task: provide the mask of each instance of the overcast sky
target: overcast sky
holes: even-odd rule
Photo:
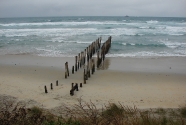
[[[0,0],[0,17],[34,17],[43,16],[41,17],[48,16],[123,16],[127,15],[132,16],[147,16],[180,17],[186,17],[186,0]]]

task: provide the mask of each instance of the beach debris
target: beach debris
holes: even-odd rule
[[[46,93],[48,93],[46,85],[44,86],[45,92]]]

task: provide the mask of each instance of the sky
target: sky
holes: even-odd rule
[[[0,17],[36,17],[57,16],[123,16],[127,15],[132,16],[144,16],[165,17],[186,17],[186,0],[0,0]]]

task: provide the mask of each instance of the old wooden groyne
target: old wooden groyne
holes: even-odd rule
[[[80,87],[82,87],[82,83],[86,84],[87,83],[86,81],[95,73],[96,69],[95,67],[99,68],[104,61],[105,60],[105,56],[108,52],[111,46],[111,41],[112,37],[110,36],[101,46],[101,42],[102,38],[101,37],[97,39],[88,46],[82,51],[78,53],[75,57],[75,65],[72,66],[72,74],[76,74],[74,73],[78,71],[78,70],[83,68],[84,69],[82,75],[83,73],[83,79],[81,84],[80,82]],[[78,82],[74,87],[74,83],[72,83],[72,86],[70,90],[70,95],[73,96],[75,90],[78,91]],[[68,62],[66,62],[65,65],[65,79],[66,79],[70,76],[69,73],[69,69]],[[45,93],[48,93],[46,85],[45,87],[44,85]],[[58,86],[58,79],[56,82],[56,86]],[[51,82],[51,91],[53,88],[53,86]],[[94,55],[97,54],[97,59]],[[95,60],[96,58],[96,62],[95,64]],[[94,56],[94,58],[92,57]]]

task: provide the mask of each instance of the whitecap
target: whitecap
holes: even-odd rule
[[[169,35],[177,36],[181,36],[185,34],[172,34],[170,33]]]
[[[127,44],[128,43],[123,43],[121,44],[126,46]]]
[[[165,45],[169,48],[176,49],[174,48],[185,46],[186,48],[186,43],[172,42],[173,41],[164,40],[160,40],[159,42],[164,44]]]
[[[151,24],[158,23],[158,21],[156,20],[149,20],[151,21],[147,21],[145,22]]]

